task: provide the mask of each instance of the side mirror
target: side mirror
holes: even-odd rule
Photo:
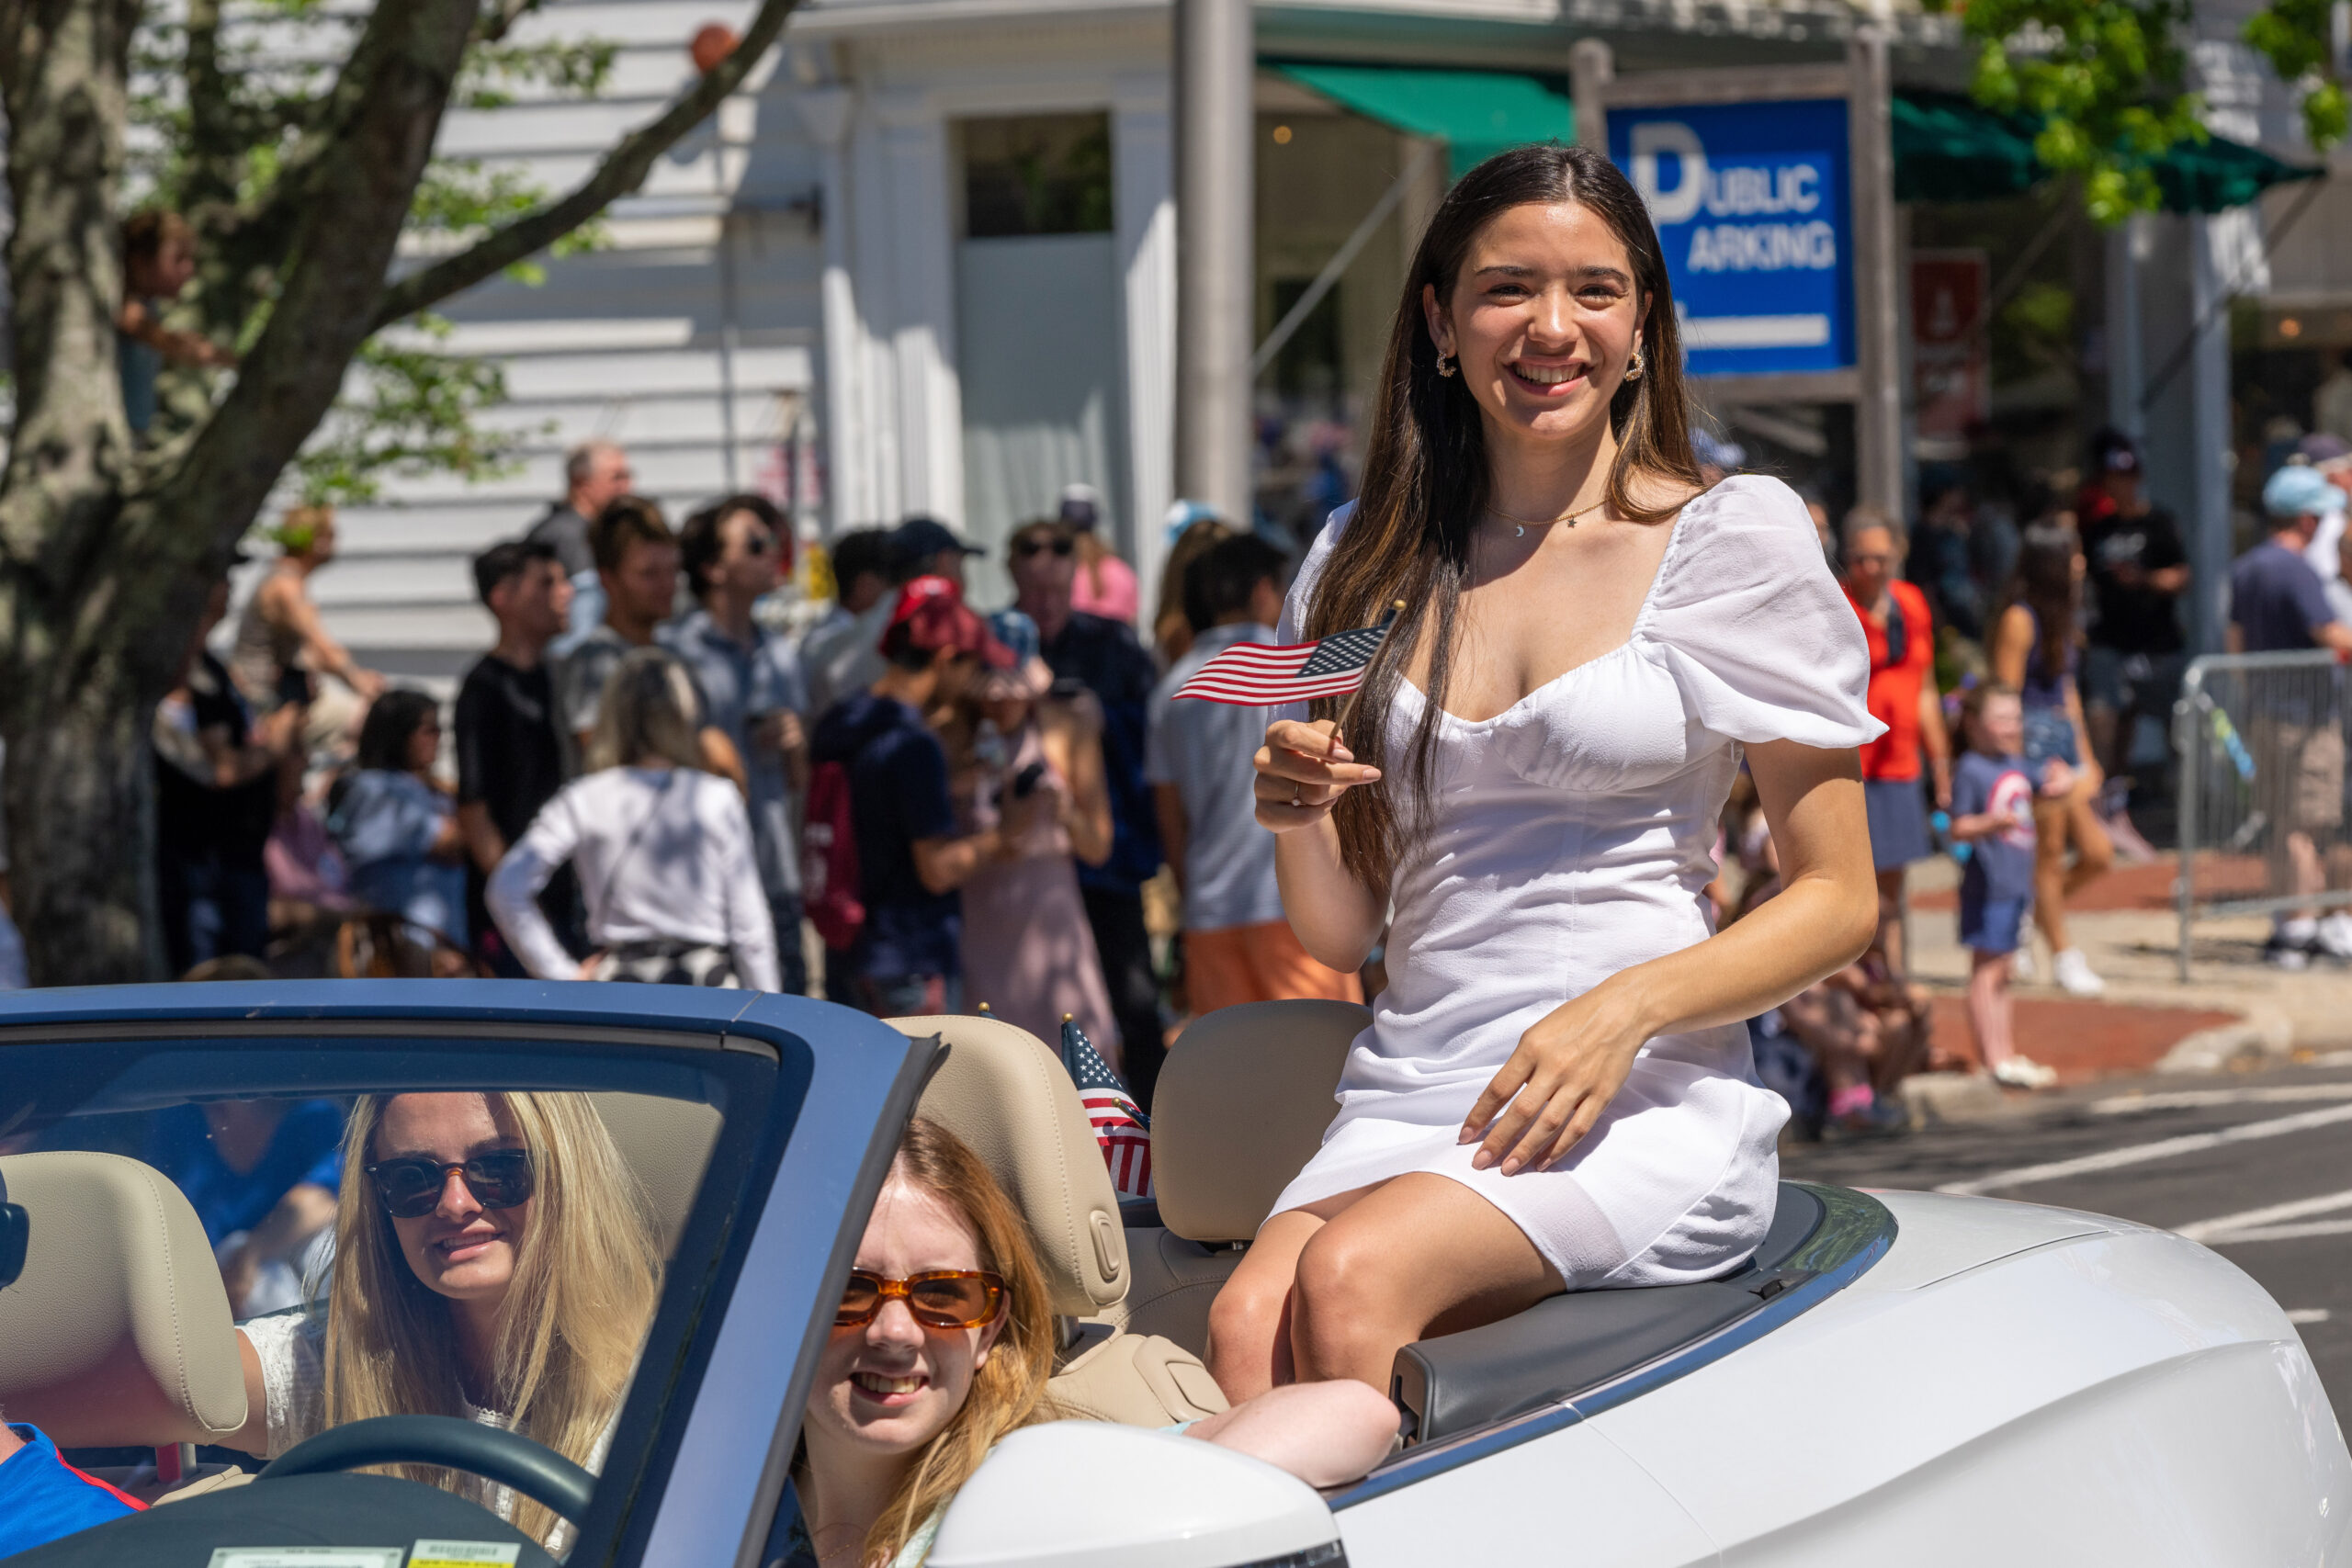
[[[1273,1466],[1213,1445],[1170,1433],[1075,1419],[1024,1428],[1009,1436],[962,1490],[947,1511],[927,1562],[931,1568],[1068,1568],[1131,1562],[1174,1568],[1344,1568],[1346,1558],[1334,1517],[1314,1489]]]

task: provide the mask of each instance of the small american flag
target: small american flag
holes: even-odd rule
[[[1267,706],[1351,693],[1361,684],[1363,673],[1396,617],[1394,608],[1378,625],[1334,634],[1313,643],[1292,645],[1238,643],[1210,659],[1175,692],[1173,696],[1251,706]]]
[[[1148,1118],[1075,1021],[1066,1016],[1062,1025],[1061,1056],[1077,1087],[1102,1150],[1115,1190],[1124,1198],[1148,1198],[1153,1196]]]

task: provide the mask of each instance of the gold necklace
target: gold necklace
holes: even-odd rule
[[[1601,501],[1555,518],[1546,520],[1523,519],[1502,512],[1489,503],[1486,509],[1494,517],[1515,525],[1515,537],[1522,537],[1529,526],[1548,526],[1564,523],[1572,527],[1582,517],[1605,507],[1609,503],[1605,496]]]

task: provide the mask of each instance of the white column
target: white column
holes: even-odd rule
[[[1115,85],[1113,115],[1114,229],[1123,282],[1130,558],[1137,574],[1141,619],[1147,632],[1158,601],[1165,550],[1164,516],[1175,497],[1173,474],[1176,333],[1176,223],[1167,78],[1155,76],[1124,79]]]
[[[965,511],[959,383],[955,361],[953,217],[946,127],[940,110],[925,93],[893,94],[877,104],[884,182],[879,199],[888,204],[890,259],[895,307],[888,331],[889,354],[896,367],[895,413],[900,435],[899,472],[903,511],[926,513],[959,526]]]
[[[852,210],[847,143],[854,96],[848,88],[838,86],[805,89],[789,94],[807,130],[822,149],[821,182],[823,266],[820,288],[824,367],[823,430],[827,470],[825,528],[830,536],[877,518],[871,503],[869,427],[861,404],[865,341],[851,269]]]
[[[1250,0],[1176,0],[1175,19],[1180,154],[1177,179],[1180,189],[1177,484],[1239,523],[1250,517],[1253,501],[1250,429],[1254,303],[1254,38]]]
[[[902,483],[901,438],[897,412],[899,367],[888,341],[899,310],[888,163],[884,151],[884,133],[869,97],[853,117],[847,164],[852,189],[845,230],[856,315],[856,373],[848,392],[856,434],[852,450],[857,464],[858,512],[851,514],[852,524],[894,524],[906,509]]]
[[[2200,214],[2190,219],[2192,322],[2196,336],[2184,374],[2188,378],[2192,442],[2194,514],[2187,541],[2193,577],[2188,627],[2193,650],[2211,653],[2222,649],[2224,621],[2223,596],[2232,558],[2230,311],[2214,218]]]
[[[2144,393],[2145,373],[2141,300],[2141,265],[2151,241],[2148,218],[2136,214],[2106,235],[2106,338],[2109,395],[2108,422],[2137,440],[2145,434],[2145,419],[2141,400]]]

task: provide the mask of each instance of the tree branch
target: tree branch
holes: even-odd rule
[[[480,34],[480,40],[485,42],[500,42],[522,17],[537,10],[541,0],[496,0],[493,9],[484,20]]]
[[[641,185],[655,159],[716,110],[779,36],[797,0],[764,0],[736,49],[657,118],[621,141],[585,181],[557,201],[490,233],[468,250],[413,272],[385,288],[375,312],[371,329],[379,329],[433,305],[549,246]]]
[[[476,21],[477,0],[380,0],[352,55],[374,62],[363,76],[347,66],[345,75],[366,83],[336,122],[340,132],[318,162],[310,199],[295,221],[281,285],[266,328],[241,367],[237,382],[173,472],[127,510],[124,546],[191,562],[224,559],[281,474],[333,404],[353,355],[368,333],[371,310],[413,199]]]

